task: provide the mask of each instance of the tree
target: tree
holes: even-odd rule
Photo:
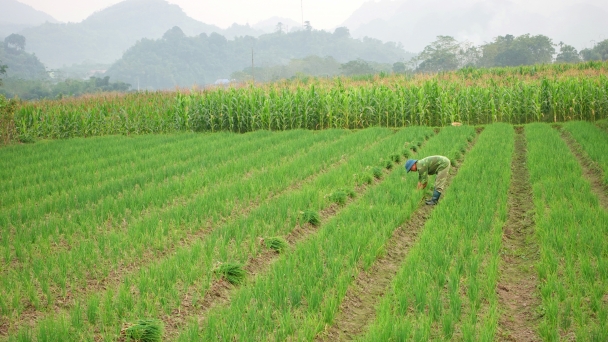
[[[304,24],[304,29],[307,31],[312,31],[312,27],[310,21],[305,21]]]
[[[2,64],[2,61],[0,61],[0,76],[1,76],[6,73],[6,69],[8,68],[7,66]],[[2,84],[2,80],[0,77],[0,87]]]
[[[407,72],[406,71],[406,67],[405,63],[401,62],[398,62],[394,63],[392,68],[393,72],[398,74]]]
[[[375,73],[375,69],[367,62],[363,60],[359,59],[358,60],[350,61],[347,63],[340,65],[340,69],[343,75],[349,76],[358,75],[366,75]]]
[[[561,63],[576,63],[581,61],[581,59],[578,52],[577,51],[573,46],[565,44],[561,41],[558,45],[560,46],[560,52],[557,56],[556,58],[556,62]]]
[[[532,36],[527,34],[517,37],[512,35],[500,36],[496,37],[494,41],[481,46],[481,57],[476,65],[481,67],[510,66],[529,65],[541,63],[551,63],[553,55],[555,54],[555,49],[551,39],[542,35]]]
[[[13,50],[22,51],[25,49],[26,39],[24,36],[17,34],[12,34],[8,36],[7,36],[4,41],[6,47]]]
[[[177,40],[187,37],[184,33],[179,27],[175,26],[173,28],[164,33],[163,37],[161,37],[165,40]]]
[[[415,71],[422,72],[437,72],[457,69],[460,65],[458,55],[459,51],[461,50],[460,43],[450,36],[438,36],[436,41],[425,47],[418,57],[417,60],[422,61]]]
[[[345,39],[351,38],[349,29],[346,27],[339,27],[337,28],[336,28],[333,34],[336,38],[340,39],[344,38]]]
[[[608,39],[607,39],[600,42],[590,49],[586,49],[582,50],[580,54],[582,55],[585,61],[598,60],[608,60]]]
[[[286,25],[285,26],[282,22],[278,22],[275,28],[275,32],[281,34],[286,30],[287,30]]]

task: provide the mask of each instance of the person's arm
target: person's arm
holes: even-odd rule
[[[427,188],[426,187],[428,182],[428,175],[426,170],[427,169],[423,167],[421,171],[421,169],[418,169],[419,177],[419,179],[417,187],[418,190]]]

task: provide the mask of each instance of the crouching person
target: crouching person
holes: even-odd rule
[[[447,182],[447,178],[451,164],[449,158],[442,156],[431,156],[418,160],[407,160],[405,167],[408,173],[414,171],[419,173],[419,178],[417,188],[422,189],[426,188],[428,181],[428,175],[437,175],[436,177],[433,195],[431,199],[426,201],[426,205],[436,205],[445,188]]]

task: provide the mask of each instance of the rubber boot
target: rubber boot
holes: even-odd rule
[[[438,204],[439,197],[441,196],[441,193],[436,190],[434,190],[433,195],[433,197],[429,200],[425,202],[428,205],[434,205]]]

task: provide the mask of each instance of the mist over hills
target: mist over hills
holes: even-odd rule
[[[165,33],[161,39],[155,40],[143,39],[128,50],[121,59],[112,65],[105,74],[115,80],[125,82],[142,89],[170,89],[176,87],[189,87],[195,84],[200,85],[212,84],[218,79],[228,79],[234,72],[252,68],[252,51],[256,67],[266,67],[286,64],[295,59],[301,59],[311,56],[329,56],[337,64],[359,59],[392,65],[396,61],[403,60],[409,57],[406,52],[394,43],[386,43],[370,38],[359,40],[351,38],[347,29],[338,29],[333,33],[311,30],[300,30],[288,33],[278,31],[255,38],[250,36],[237,38],[230,40],[216,33],[188,37],[178,26]]]
[[[486,0],[467,0],[452,3],[440,0],[429,0],[422,2],[411,0],[403,0],[395,1],[385,0],[377,2],[371,1],[366,3],[351,15],[343,24],[351,29],[352,37],[359,38],[368,36],[387,41],[394,41],[402,43],[407,51],[420,51],[439,35],[450,35],[459,40],[468,40],[477,44],[491,41],[495,37],[508,34],[519,35],[527,33],[547,35],[556,43],[563,41],[580,49],[591,46],[590,40],[597,41],[608,38],[608,3],[592,0],[575,2],[563,0],[549,4],[544,8],[529,6],[523,1]]]
[[[12,33],[18,32],[26,28],[40,25],[46,22],[57,23],[58,21],[51,16],[41,11],[35,9],[28,5],[19,2],[15,0],[0,0],[0,40]]]
[[[27,40],[26,50],[35,53],[48,67],[53,68],[80,63],[86,61],[109,64],[119,59],[126,50],[142,38],[158,39],[168,30],[176,26],[180,27],[187,36],[194,36],[203,33],[209,34],[215,32],[230,38],[241,35],[249,35],[256,36],[262,33],[248,26],[236,25],[224,30],[216,26],[203,23],[189,17],[184,12],[179,6],[171,4],[164,0],[127,0],[93,14],[80,23],[48,23],[32,28],[28,28],[20,32]]]

